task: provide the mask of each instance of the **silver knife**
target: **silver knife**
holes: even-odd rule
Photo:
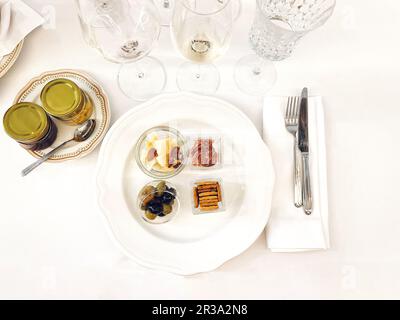
[[[312,214],[313,206],[313,202],[311,186],[311,182],[309,162],[309,147],[308,124],[308,89],[304,88],[302,92],[300,108],[299,120],[298,139],[298,146],[301,153],[303,172],[302,171],[303,199],[303,206],[304,212],[308,215]]]

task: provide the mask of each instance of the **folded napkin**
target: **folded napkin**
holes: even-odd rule
[[[0,57],[10,54],[27,35],[37,27],[44,23],[44,19],[37,13],[23,2],[19,0],[0,0]]]
[[[276,174],[276,181],[272,206],[271,218],[267,227],[267,246],[274,252],[298,252],[315,250],[328,249],[330,245],[329,237],[326,162],[324,111],[321,97],[309,97],[309,135],[311,180],[313,196],[313,213],[309,216],[305,215],[302,208],[295,208],[293,200],[293,146],[294,138],[285,128],[284,117],[288,98],[267,97],[264,102],[263,121],[264,140],[271,150]]]

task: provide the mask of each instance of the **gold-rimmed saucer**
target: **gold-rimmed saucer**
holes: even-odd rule
[[[92,100],[94,107],[92,118],[96,120],[96,128],[90,139],[84,142],[68,145],[58,153],[51,158],[48,162],[60,162],[80,158],[85,156],[92,152],[104,137],[108,129],[110,122],[110,112],[109,101],[107,96],[102,88],[96,81],[86,74],[80,71],[74,70],[57,70],[43,73],[39,76],[32,79],[27,84],[17,95],[14,101],[15,104],[20,102],[29,101],[41,105],[40,94],[44,86],[50,81],[61,78],[72,80],[83,90],[89,95]],[[29,151],[34,157],[39,158],[56,146],[72,137],[76,127],[67,125],[57,119],[53,119],[58,128],[58,135],[56,140],[50,148],[38,151]]]

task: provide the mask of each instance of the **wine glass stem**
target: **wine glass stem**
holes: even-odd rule
[[[141,79],[145,78],[145,72],[138,64],[137,70],[138,68],[137,76],[140,80]]]
[[[200,64],[198,64],[197,67],[197,73],[195,74],[195,78],[198,80],[200,80],[202,76],[202,69]]]
[[[255,76],[257,76],[261,75],[262,71],[266,64],[265,60],[264,59],[260,59],[260,61],[254,66],[252,71]]]

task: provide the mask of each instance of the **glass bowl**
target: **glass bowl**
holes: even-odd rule
[[[163,180],[157,180],[149,183],[144,186],[139,193],[137,199],[138,209],[143,219],[152,224],[161,224],[169,221],[178,213],[180,204],[178,195],[175,187],[170,183]]]
[[[143,133],[136,144],[135,153],[136,161],[143,172],[149,176],[156,179],[166,179],[177,175],[184,169],[187,158],[187,149],[185,139],[178,130],[175,129],[168,126],[159,126],[150,129]]]

